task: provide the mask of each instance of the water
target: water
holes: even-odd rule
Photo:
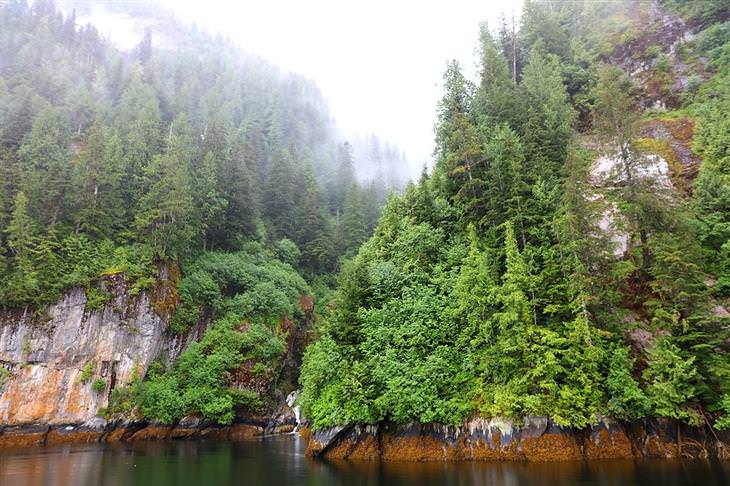
[[[78,485],[145,486],[165,486],[272,485],[276,486],[317,485],[415,485],[419,486],[444,485],[506,485],[510,486],[535,485],[640,485],[644,486],[687,485],[730,485],[730,462],[708,461],[606,461],[539,464],[527,463],[418,463],[328,462],[307,459],[304,455],[306,444],[302,439],[290,436],[248,442],[228,443],[193,442],[67,445],[0,453],[0,486],[74,486]]]

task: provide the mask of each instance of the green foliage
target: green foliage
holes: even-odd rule
[[[0,388],[2,388],[9,379],[11,376],[11,372],[6,369],[5,367],[0,367]]]
[[[722,430],[730,428],[730,394],[724,395],[721,403],[723,415],[718,419],[714,426],[718,429]]]
[[[638,382],[633,377],[634,361],[629,355],[628,349],[624,346],[618,345],[614,350],[608,363],[609,369],[606,383],[606,387],[609,397],[607,405],[607,410],[611,415],[620,419],[628,420],[644,418],[650,409],[650,402],[640,387]]]
[[[647,366],[642,375],[647,384],[645,391],[652,408],[653,413],[661,417],[669,417],[677,419],[696,419],[696,412],[690,408],[691,402],[695,399],[696,393],[694,382],[697,378],[697,372],[694,365],[695,357],[687,358],[681,355],[680,349],[666,338],[660,338],[648,352]]]
[[[694,203],[699,214],[699,240],[702,244],[708,269],[719,278],[715,290],[719,295],[730,295],[730,230],[730,134],[730,119],[726,111],[730,105],[730,91],[719,100],[703,104],[701,109],[704,116],[695,139],[695,148],[704,156],[698,177],[695,182],[695,196]]]
[[[281,261],[290,265],[296,265],[301,256],[301,252],[294,242],[286,238],[283,238],[277,242],[275,250],[276,251],[276,255]]]
[[[79,376],[79,381],[83,384],[87,383],[91,379],[93,375],[94,369],[94,364],[93,360],[89,360],[85,365],[82,370]]]
[[[140,402],[143,389],[141,380],[139,374],[139,367],[135,365],[130,382],[121,386],[118,386],[112,389],[109,399],[108,406],[101,415],[108,419],[116,415],[130,415]],[[155,377],[158,373],[154,366],[160,363],[155,360],[148,370],[148,374]]]
[[[181,304],[177,309],[171,325],[174,331],[181,332],[194,325],[205,312],[207,316],[218,317],[230,312],[242,318],[273,326],[285,315],[298,316],[297,303],[300,295],[310,293],[307,284],[289,265],[277,259],[272,253],[254,245],[248,250],[235,253],[211,252],[202,255],[189,265],[184,266],[185,276],[178,285]]]
[[[169,370],[151,369],[140,391],[130,390],[131,398],[119,397],[123,401],[137,401],[143,415],[173,424],[186,414],[199,413],[206,418],[222,424],[231,424],[238,410],[258,410],[264,398],[260,390],[231,388],[230,381],[236,371],[271,379],[285,351],[285,336],[280,331],[279,323],[282,319],[293,318],[299,314],[298,306],[299,296],[310,293],[306,282],[288,264],[276,259],[273,253],[256,244],[250,244],[245,251],[234,253],[212,252],[206,253],[184,268],[186,275],[177,285],[181,301],[171,324],[173,331],[182,332],[204,316],[214,322],[200,341],[190,345]]]
[[[93,383],[92,385],[92,389],[97,393],[101,393],[101,392],[105,391],[107,385],[105,380],[101,378],[97,378]]]
[[[355,180],[352,147],[341,142],[322,97],[314,84],[294,75],[284,75],[264,61],[242,53],[230,43],[178,25],[181,42],[190,47],[186,52],[158,50],[148,35],[133,56],[126,56],[101,37],[92,25],[80,27],[50,4],[31,9],[15,2],[0,7],[0,54],[0,166],[0,301],[5,308],[47,305],[73,286],[86,287],[104,273],[125,272],[133,295],[151,287],[157,274],[147,264],[184,260],[210,249],[236,251],[253,237],[268,245],[287,237],[298,246],[301,256],[285,255],[287,261],[313,276],[333,271],[343,253],[352,254],[373,229],[387,191],[398,185],[381,177],[372,190],[362,190],[361,211],[365,216],[352,230],[356,237],[346,246],[336,244],[335,231],[345,212],[345,191]],[[388,144],[375,150],[381,175],[402,170],[403,161],[397,148]]]
[[[86,290],[86,309],[89,311],[95,311],[102,310],[106,304],[110,301],[111,297],[110,293],[100,290],[95,287],[91,287]]]
[[[261,324],[244,324],[235,315],[227,314],[210,328],[199,343],[194,343],[184,351],[170,372],[151,377],[144,385],[141,401],[141,409],[144,415],[168,423],[174,423],[187,414],[200,413],[207,419],[223,424],[230,424],[234,418],[236,408],[255,409],[259,404],[260,397],[252,390],[237,391],[228,387],[229,373],[238,368],[245,360],[258,359],[271,364],[285,351],[283,338]]]
[[[305,354],[300,378],[302,407],[315,429],[354,422],[393,421],[437,421],[456,424],[476,415],[521,418],[528,415],[546,415],[557,425],[584,428],[606,414],[626,421],[661,416],[695,424],[700,408],[721,413],[718,423],[724,427],[730,370],[726,348],[727,320],[711,314],[715,298],[727,296],[727,213],[728,118],[726,74],[730,69],[721,27],[708,32],[706,42],[712,45],[716,79],[693,88],[698,107],[676,113],[684,120],[690,111],[701,119],[694,144],[704,158],[691,197],[677,191],[654,173],[656,161],[637,140],[642,131],[642,90],[619,67],[599,65],[600,59],[611,59],[618,39],[635,42],[642,36],[624,3],[527,2],[518,34],[503,25],[497,41],[484,24],[480,30],[478,84],[468,81],[457,62],[447,63],[435,132],[435,167],[398,197],[390,198],[373,236],[342,269],[332,308]],[[661,46],[650,46],[642,60],[667,71],[670,63]],[[649,332],[656,343],[643,354],[632,340]],[[606,174],[596,174],[595,161],[599,155],[611,160],[614,166]],[[686,49],[682,62],[693,62]]]

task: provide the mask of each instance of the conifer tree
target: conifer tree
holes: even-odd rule
[[[189,241],[196,236],[196,231],[190,220],[194,205],[189,161],[190,153],[189,127],[186,120],[182,118],[172,127],[167,149],[163,155],[156,155],[145,169],[143,183],[144,193],[140,199],[135,218],[135,227],[144,235],[158,257],[167,258],[183,253]]]
[[[362,188],[354,181],[348,191],[342,218],[343,222],[344,244],[345,251],[350,254],[354,253],[361,243],[364,242],[368,234],[367,223],[363,201]]]
[[[562,169],[567,153],[566,149],[572,133],[572,124],[574,120],[574,112],[568,101],[568,97],[562,80],[559,60],[553,56],[544,54],[539,45],[533,48],[529,55],[519,88],[521,105],[520,110],[521,115],[520,132],[525,148],[526,159],[530,161],[529,179],[536,181],[539,177],[547,181],[560,181]]]
[[[45,226],[52,226],[61,221],[64,208],[64,199],[68,193],[70,176],[69,132],[60,110],[47,106],[34,118],[32,130],[25,138],[19,152],[22,171],[21,176],[21,188],[29,200],[29,212]]]
[[[28,213],[27,200],[24,192],[20,191],[16,195],[14,202],[10,223],[5,230],[7,241],[7,246],[17,257],[26,258],[30,258],[30,253],[35,245],[35,239],[37,235],[37,229],[36,224]]]
[[[693,419],[697,421],[696,412],[689,407],[696,394],[694,383],[697,377],[697,372],[694,365],[695,358],[691,357],[688,359],[682,356],[679,349],[665,337],[658,340],[648,352],[647,366],[642,375],[643,379],[647,381],[646,395],[650,402],[654,413],[658,416],[679,419]]]
[[[480,82],[476,91],[472,108],[481,126],[488,127],[500,123],[510,122],[514,113],[514,89],[506,59],[499,51],[497,45],[488,28],[487,23],[480,24],[479,51]]]
[[[210,234],[213,228],[219,227],[223,224],[219,219],[221,214],[225,211],[228,202],[223,195],[218,192],[219,183],[218,178],[218,168],[219,164],[213,152],[208,151],[203,158],[202,164],[197,171],[197,176],[194,181],[195,205],[200,219],[199,223],[203,240],[203,249],[205,250],[211,247],[212,240],[213,236]]]
[[[285,149],[280,149],[275,158],[267,181],[264,198],[265,202],[266,214],[271,222],[275,238],[294,238],[295,228],[293,217],[296,211],[295,198],[296,186],[294,177],[294,164],[290,152]]]
[[[303,268],[311,272],[319,271],[329,268],[330,262],[328,261],[334,250],[332,243],[332,238],[325,220],[320,196],[312,165],[306,163],[300,185],[301,199],[298,201],[296,219],[298,225],[296,242],[302,252],[300,261]]]
[[[334,178],[333,179],[333,186],[331,190],[332,200],[331,205],[335,212],[341,212],[344,206],[346,195],[355,178],[355,174],[352,147],[348,142],[344,142],[342,145],[338,146]]]

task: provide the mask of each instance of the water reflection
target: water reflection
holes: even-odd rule
[[[0,485],[27,486],[106,485],[112,486],[223,485],[345,485],[367,486],[435,485],[503,485],[507,486],[540,485],[690,485],[705,486],[730,484],[730,463],[714,461],[606,461],[535,464],[519,463],[392,463],[336,461],[312,461],[304,458],[305,442],[298,438],[282,437],[272,439],[227,444],[199,442],[69,445],[0,453]]]

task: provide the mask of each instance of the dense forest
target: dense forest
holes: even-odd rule
[[[585,427],[604,415],[627,421],[653,417],[718,428],[730,428],[730,86],[730,6],[725,2],[527,0],[518,24],[483,25],[477,33],[478,80],[468,79],[458,61],[447,62],[435,130],[434,165],[404,187],[406,159],[399,148],[372,135],[344,141],[314,83],[245,53],[226,40],[176,24],[176,49],[156,42],[151,30],[129,52],[117,48],[91,25],[78,26],[74,12],[64,15],[49,1],[8,0],[0,10],[0,307],[45,319],[43,311],[72,288],[84,288],[86,313],[104,309],[112,298],[105,281],[121,277],[132,296],[152,295],[156,311],[170,320],[166,332],[183,335],[202,322],[207,330],[172,363],[162,355],[148,370],[113,388],[103,417],[135,416],[174,423],[190,413],[226,425],[242,413],[261,411],[281,370],[291,329],[314,325],[301,370],[299,404],[315,429],[358,422],[437,422],[456,425],[471,417],[549,416],[558,426]],[[83,365],[81,382],[96,384],[91,360]]]
[[[250,408],[260,397],[250,391],[237,393],[227,388],[228,373],[248,358],[262,361],[256,372],[269,375],[282,352],[285,335],[279,327],[282,317],[301,318],[297,303],[300,295],[327,292],[340,261],[354,254],[374,229],[388,192],[402,184],[404,157],[398,149],[372,135],[357,144],[379,163],[374,174],[357,175],[353,147],[339,133],[315,84],[243,52],[226,40],[174,23],[176,49],[158,48],[150,29],[132,51],[120,51],[91,25],[77,26],[74,11],[65,16],[49,1],[13,0],[0,6],[0,308],[41,311],[73,286],[86,288],[88,310],[101,309],[112,298],[102,283],[107,276],[123,275],[133,295],[154,291],[162,275],[177,286],[171,302],[161,303],[163,313],[172,310],[171,332],[183,332],[202,318],[215,322],[202,341],[187,351],[173,371],[158,367],[149,372],[146,386],[116,390],[110,412],[127,410],[145,400],[144,412],[169,421],[193,410],[230,423],[234,407]]]
[[[192,29],[182,31],[179,51],[155,50],[150,32],[131,53],[118,51],[91,26],[77,27],[73,14],[65,17],[49,2],[10,1],[3,5],[0,20],[0,131],[2,171],[0,218],[2,248],[0,298],[5,307],[52,302],[64,288],[86,284],[103,272],[119,269],[138,276],[142,287],[154,261],[186,259],[209,250],[236,251],[248,240],[260,241],[272,248],[278,245],[300,253],[291,263],[309,276],[333,272],[340,257],[355,250],[373,228],[389,187],[382,178],[360,186],[355,174],[352,146],[339,138],[324,101],[313,82],[285,73],[259,59],[241,52],[227,42]],[[383,159],[383,173],[391,159],[375,146],[374,155]]]
[[[435,134],[435,168],[388,203],[373,236],[343,269],[332,311],[318,327],[318,338],[306,353],[301,375],[303,411],[316,429],[356,422],[438,422],[456,425],[473,416],[519,418],[530,415],[548,415],[556,424],[581,428],[596,422],[601,414],[628,421],[648,417],[669,418],[697,425],[730,426],[730,250],[730,8],[726,2],[593,2],[527,1],[516,33],[508,22],[481,28],[478,44],[478,80],[468,80],[457,62],[447,63]]]

